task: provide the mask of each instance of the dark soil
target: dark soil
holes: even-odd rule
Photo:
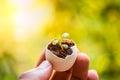
[[[52,52],[54,52],[52,53],[59,57],[65,59],[65,58],[67,55],[71,55],[73,51],[72,51],[70,47],[74,46],[76,44],[71,40],[67,39],[63,39],[61,42],[61,44],[67,44],[68,45],[68,49],[66,49],[62,48],[60,44],[53,45],[52,42],[48,45],[48,49]]]

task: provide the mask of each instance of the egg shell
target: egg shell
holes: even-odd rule
[[[77,48],[74,44],[74,46],[70,47],[72,49],[73,53],[71,55],[67,55],[65,58],[65,59],[59,57],[54,54],[53,54],[47,47],[45,52],[46,60],[48,60],[52,65],[54,70],[55,69],[57,71],[65,71],[71,68],[75,62],[77,55]]]

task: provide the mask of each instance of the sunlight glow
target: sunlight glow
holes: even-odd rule
[[[32,6],[32,2],[34,2],[34,0],[24,0],[26,1],[22,0],[17,0],[17,2],[14,0],[13,1],[13,3],[18,5],[18,7],[17,5],[18,9],[14,16],[14,20],[15,28],[16,29],[15,32],[16,41],[20,40],[22,41],[26,39],[25,37],[29,37],[28,36],[33,34],[36,33],[37,33],[39,27],[41,28],[48,22],[52,21],[53,17],[53,8],[51,4],[52,3],[45,3],[38,6]]]

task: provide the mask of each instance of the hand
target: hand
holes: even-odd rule
[[[98,75],[96,71],[94,70],[88,70],[89,64],[89,58],[86,54],[78,52],[78,55],[75,63],[72,68],[67,71],[63,72],[53,72],[52,66],[49,62],[45,60],[45,53],[44,50],[38,62],[37,67],[31,70],[27,71],[22,74],[21,75],[19,78],[19,80],[50,80],[48,79],[53,80],[98,80]]]

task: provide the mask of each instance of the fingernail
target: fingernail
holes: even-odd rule
[[[47,61],[43,61],[39,66],[39,68],[46,68],[52,66],[49,61],[45,60]]]

